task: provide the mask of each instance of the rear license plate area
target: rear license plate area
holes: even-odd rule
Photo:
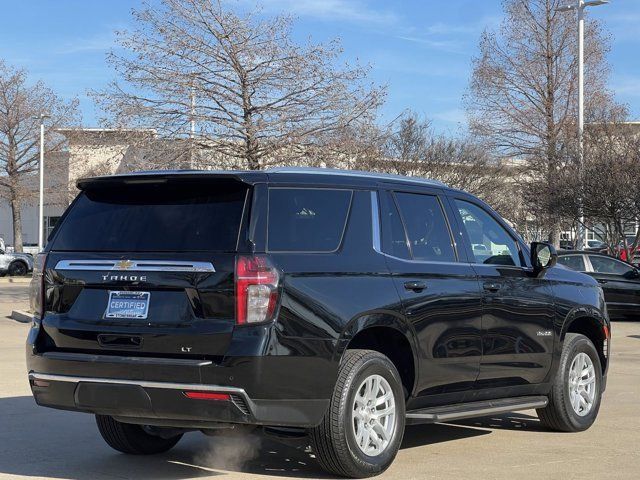
[[[150,299],[150,292],[116,291],[109,291],[109,297],[107,307],[105,314],[105,318],[136,319],[147,319]]]

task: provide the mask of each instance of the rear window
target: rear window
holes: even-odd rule
[[[335,251],[340,245],[345,227],[352,196],[352,190],[283,188],[271,188],[269,194],[268,247],[269,251],[306,252],[328,252]]]
[[[136,185],[118,185],[111,188],[100,188],[83,192],[67,214],[55,236],[52,248],[59,251],[103,251],[118,252],[143,251],[147,252],[162,251],[235,251],[248,186],[235,182],[182,183],[176,184]]]

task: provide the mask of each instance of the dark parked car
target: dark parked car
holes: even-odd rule
[[[575,249],[575,245],[573,241],[569,240],[560,240],[560,242],[559,246],[561,250],[573,250]]]
[[[578,252],[564,253],[559,255],[558,262],[574,270],[585,273],[595,278],[600,284],[603,289],[610,318],[615,320],[626,319],[640,319],[640,272],[637,267],[621,260],[602,254],[591,252]]]
[[[585,247],[585,251],[605,252],[608,248],[607,244],[599,240],[587,240],[586,243]]]
[[[590,239],[585,241],[584,251],[590,251],[603,252],[607,250],[607,244],[599,240]],[[561,240],[559,245],[561,250],[575,250],[575,245],[574,241],[570,240]]]
[[[95,414],[99,431],[112,448],[130,454],[153,454],[171,449],[185,432],[252,425],[280,435],[308,435],[319,464],[331,473],[351,477],[372,476],[385,470],[397,455],[406,423],[430,423],[536,408],[543,425],[562,432],[589,429],[598,414],[608,366],[610,326],[601,289],[593,278],[555,265],[557,256],[552,246],[535,242],[531,248],[490,208],[475,197],[434,181],[363,173],[309,169],[278,169],[258,172],[155,172],[79,180],[80,194],[58,223],[43,254],[38,256],[33,293],[34,321],[27,340],[27,365],[32,393],[40,405]]]

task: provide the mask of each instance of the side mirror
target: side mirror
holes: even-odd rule
[[[552,267],[556,265],[558,256],[554,247],[550,244],[542,242],[532,242],[531,247],[531,261],[534,270],[534,274],[537,275],[544,270]]]
[[[635,269],[629,271],[622,275],[626,278],[629,279],[636,279],[640,278],[640,272],[637,268],[633,268]]]

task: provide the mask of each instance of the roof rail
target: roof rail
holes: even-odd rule
[[[283,174],[289,173],[294,174],[315,174],[338,175],[374,179],[396,181],[417,183],[427,185],[444,187],[448,187],[446,184],[438,180],[419,177],[415,177],[392,174],[372,172],[356,170],[350,170],[329,168],[307,167],[274,167],[264,170],[268,173]]]

